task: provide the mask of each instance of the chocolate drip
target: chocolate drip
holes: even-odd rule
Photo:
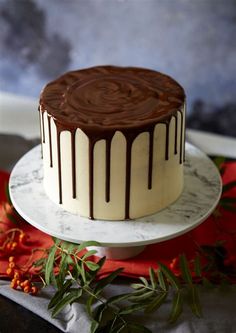
[[[94,199],[94,146],[96,141],[90,138],[89,139],[89,217],[92,219],[94,219],[94,203],[93,205]]]
[[[180,110],[181,120],[181,126],[180,141],[180,159],[179,163],[182,164],[183,162],[182,154],[183,150],[183,141],[182,143],[183,139],[183,112],[184,111]]]
[[[183,146],[184,144],[183,149],[183,160],[185,163],[185,148],[186,134],[186,126],[184,126],[184,141]],[[184,110],[181,112],[185,112],[185,108]]]
[[[149,153],[148,170],[148,189],[152,189],[152,181],[153,171],[153,145],[154,135],[153,137],[154,131],[154,125],[149,131]]]
[[[44,110],[42,113],[42,142],[45,143],[45,133],[44,118]]]
[[[127,144],[126,151],[126,177],[125,196],[125,219],[129,219],[130,217],[130,195],[131,177],[131,153],[133,140],[127,140],[127,137],[126,139]]]
[[[41,120],[42,114],[41,116],[40,108],[38,108],[39,114],[39,119],[40,127],[40,131],[41,145],[41,158],[43,158],[43,150],[42,135],[42,129]]]
[[[166,125],[166,135],[165,150],[165,160],[169,160],[169,132],[170,120],[165,123]]]
[[[76,130],[74,129],[75,130],[71,130],[71,149],[72,167],[72,197],[73,199],[76,198],[76,164],[75,147],[75,138]]]
[[[61,149],[60,138],[61,130],[58,126],[57,129],[57,147],[58,163],[58,176],[59,192],[59,204],[62,204],[62,185],[61,168]]]
[[[106,139],[106,172],[105,170],[106,174],[105,180],[106,178],[105,189],[105,196],[106,202],[109,202],[110,200],[110,177],[111,159],[111,138],[107,138],[109,139]]]
[[[48,124],[48,128],[49,142],[50,158],[50,167],[53,167],[52,156],[52,146],[51,131],[51,119],[49,115],[47,115]]]
[[[178,114],[176,114],[175,116],[174,114],[175,122],[175,138],[174,151],[175,156],[177,153],[177,140],[178,126]]]

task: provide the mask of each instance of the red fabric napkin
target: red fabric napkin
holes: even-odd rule
[[[215,217],[212,215],[204,222],[199,226],[193,230],[183,235],[167,241],[147,246],[145,250],[139,255],[131,259],[119,261],[107,260],[101,272],[100,277],[109,273],[120,267],[124,268],[122,275],[130,277],[148,276],[149,267],[156,268],[158,261],[168,264],[181,253],[185,253],[188,258],[192,258],[201,245],[213,245],[218,241],[225,241],[224,246],[227,251],[227,258],[230,258],[231,262],[236,266],[236,213],[225,210],[221,208],[220,211],[221,216]],[[50,236],[38,230],[24,221],[23,219],[17,216],[18,225],[16,227],[20,227],[29,237],[25,245],[19,245],[14,254],[10,254],[5,251],[0,251],[0,276],[6,277],[6,270],[8,266],[8,259],[9,255],[14,255],[16,263],[22,265],[26,263],[29,258],[31,262],[39,258],[42,254],[40,251],[32,254],[32,249],[37,248],[47,248],[51,246],[53,242]],[[10,176],[5,172],[0,172],[0,222],[0,230],[5,230],[10,227],[15,227],[14,225],[6,216],[4,209],[4,204],[6,209],[6,196],[4,193],[4,188]],[[236,180],[236,162],[227,162],[225,165],[225,171],[223,177],[223,183],[226,184]],[[236,187],[234,187],[222,195],[236,198]],[[1,245],[1,232],[0,234],[0,247]]]

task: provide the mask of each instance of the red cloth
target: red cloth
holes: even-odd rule
[[[219,241],[225,240],[224,245],[229,254],[236,257],[236,213],[231,212],[221,209],[221,216],[216,218],[211,215],[208,219],[195,229],[183,235],[167,241],[147,246],[145,250],[138,256],[127,260],[117,261],[107,260],[101,272],[101,276],[105,275],[120,267],[124,268],[122,275],[130,277],[148,276],[149,267],[157,268],[157,262],[159,261],[167,264],[181,253],[185,253],[189,258],[193,257],[198,249],[198,245],[212,245]],[[26,245],[17,249],[14,255],[17,263],[21,264],[25,263],[31,254],[32,248],[49,248],[53,243],[51,237],[30,225],[18,217],[19,222],[18,226],[23,229],[26,234],[30,236]],[[232,181],[236,180],[236,162],[227,162],[225,165],[225,172],[223,176],[223,183],[226,184]],[[4,184],[8,182],[9,175],[4,172],[0,172],[0,202],[2,202],[0,208],[0,222],[2,219],[3,205],[6,200],[4,193]],[[6,276],[6,269],[8,265],[8,260],[9,254],[0,250],[0,276]],[[222,196],[228,196],[236,198],[236,187],[234,187]],[[37,252],[32,258],[32,261],[40,257],[41,253]],[[4,222],[10,223],[10,221],[4,216]],[[0,224],[1,229],[6,228],[8,226]],[[0,242],[1,245],[1,237]]]

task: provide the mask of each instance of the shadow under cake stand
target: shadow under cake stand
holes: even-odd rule
[[[170,239],[180,235],[194,228],[206,219],[215,208],[220,198],[222,187],[221,178],[217,169],[212,161],[201,151],[189,143],[186,143],[186,160],[184,166],[184,188],[180,197],[172,204],[158,213],[133,220],[125,221],[113,221],[91,220],[87,218],[67,212],[61,206],[54,203],[48,198],[44,190],[43,183],[43,165],[40,146],[35,147],[22,157],[15,166],[11,174],[9,186],[11,199],[15,208],[22,217],[28,222],[45,233],[70,242],[79,243],[90,240],[98,241],[102,247],[96,247],[97,255],[101,256],[105,255],[111,259],[124,259],[132,257],[140,253],[147,244],[155,243]]]

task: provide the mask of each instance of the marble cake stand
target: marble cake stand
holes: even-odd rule
[[[22,217],[32,225],[46,233],[64,240],[79,243],[90,240],[98,241],[102,246],[97,248],[99,256],[105,255],[109,258],[116,259],[125,259],[136,255],[142,251],[147,244],[155,243],[170,239],[180,235],[194,228],[206,219],[215,208],[220,198],[222,186],[221,179],[218,171],[213,163],[205,154],[195,147],[187,143],[186,146],[186,158],[184,170],[184,189],[179,199],[167,208],[153,215],[129,221],[106,221],[98,220],[94,221],[87,218],[72,214],[66,211],[60,206],[48,199],[43,187],[43,172],[40,145],[34,148],[21,158],[15,166],[11,174],[9,188],[10,186],[10,194],[14,207]]]

